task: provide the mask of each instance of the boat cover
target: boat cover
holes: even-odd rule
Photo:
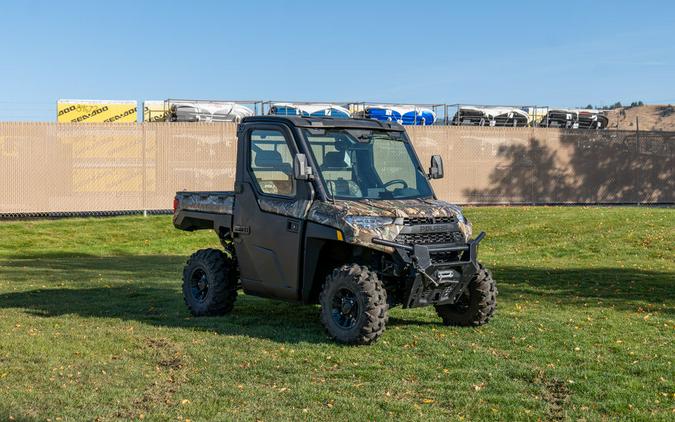
[[[171,121],[184,122],[197,122],[202,121],[206,122],[217,121],[230,121],[239,122],[245,117],[254,115],[254,112],[248,107],[232,102],[173,102],[170,104],[171,116]]]
[[[609,120],[605,114],[600,110],[586,109],[551,109],[538,125],[542,126],[577,129],[603,129],[608,128]]]
[[[381,105],[377,106],[366,106],[364,115],[368,118],[384,121],[395,121],[404,125],[431,125],[435,123],[437,117],[435,112],[430,109],[414,106],[392,106]]]
[[[351,114],[349,110],[341,106],[330,104],[305,104],[283,103],[276,103],[271,106],[269,114],[280,115],[323,117],[346,118],[350,118]]]
[[[531,116],[525,111],[521,109],[513,107],[490,107],[468,106],[460,106],[458,112],[453,119],[453,124],[457,125],[500,126],[527,126],[531,120]]]

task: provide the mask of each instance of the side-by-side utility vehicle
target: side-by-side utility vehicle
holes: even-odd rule
[[[488,322],[495,312],[497,289],[491,275],[477,260],[477,248],[485,233],[473,237],[471,224],[458,207],[436,198],[428,179],[443,178],[443,164],[440,156],[432,156],[429,172],[424,170],[403,127],[397,123],[372,120],[301,117],[258,116],[244,118],[238,128],[238,144],[234,192],[178,192],[174,202],[174,226],[183,230],[213,229],[219,237],[224,250],[203,249],[190,256],[183,273],[184,300],[194,316],[221,315],[232,311],[240,287],[247,294],[309,304],[319,302],[321,320],[330,336],[341,343],[369,344],[384,332],[390,306],[412,308],[433,305],[446,325],[476,326]]]

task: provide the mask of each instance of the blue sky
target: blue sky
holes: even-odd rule
[[[168,98],[369,101],[579,106],[641,100],[650,103],[675,103],[675,2],[665,1],[480,1],[329,1],[268,2],[264,1],[114,1],[90,2],[2,1],[0,12],[0,120],[55,120],[55,103],[58,98],[115,99],[164,99]]]

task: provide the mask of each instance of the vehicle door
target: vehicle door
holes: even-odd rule
[[[245,128],[242,134],[244,142],[239,144],[246,150],[239,156],[245,160],[245,165],[239,167],[244,173],[236,187],[237,193],[235,204],[233,229],[234,243],[240,269],[240,277],[244,291],[255,295],[297,300],[299,296],[304,219],[311,197],[311,189],[308,182],[295,180],[293,174],[293,159],[298,151],[291,131],[287,126],[270,124]]]

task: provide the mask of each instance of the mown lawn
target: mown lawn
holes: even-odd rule
[[[164,420],[277,420],[281,419],[332,420],[561,420],[673,420],[675,416],[675,210],[642,208],[489,207],[465,209],[475,228],[489,233],[480,250],[483,262],[493,270],[500,291],[497,316],[490,324],[476,329],[442,327],[432,309],[392,310],[389,325],[381,341],[370,347],[344,347],[328,341],[318,320],[318,309],[240,295],[233,314],[223,318],[191,319],[182,303],[179,278],[185,258],[198,248],[218,245],[211,232],[185,233],[173,229],[169,216],[17,222],[0,222],[0,420],[104,420],[127,419]]]

